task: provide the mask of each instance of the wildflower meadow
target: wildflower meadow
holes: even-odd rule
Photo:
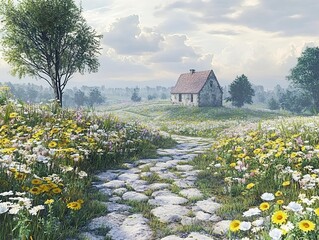
[[[227,132],[217,141],[213,145],[210,152],[199,157],[195,162],[206,167],[206,177],[209,176],[211,182],[218,182],[223,183],[222,187],[214,186],[217,196],[224,205],[219,211],[226,219],[232,219],[230,224],[229,239],[270,239],[274,240],[285,239],[316,239],[319,235],[319,193],[318,189],[319,177],[319,117],[294,117],[282,119],[267,121],[245,129],[237,129],[233,132]]]
[[[160,136],[158,132],[153,132],[140,125],[119,122],[115,117],[109,116],[100,117],[92,116],[82,111],[73,111],[63,110],[54,103],[42,105],[31,105],[10,99],[10,90],[6,87],[1,87],[0,92],[0,230],[0,239],[65,239],[76,234],[79,228],[84,225],[87,220],[106,211],[105,206],[98,205],[97,197],[91,187],[92,173],[118,165],[125,160],[155,154],[156,147],[170,142],[172,140]]]

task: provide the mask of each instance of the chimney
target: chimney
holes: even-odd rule
[[[190,73],[192,74],[195,73],[195,69],[190,69]]]

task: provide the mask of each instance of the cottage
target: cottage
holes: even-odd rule
[[[193,69],[190,69],[190,72],[181,74],[175,86],[171,91],[171,100],[173,104],[177,104],[193,106],[208,106],[217,107],[222,106],[222,95],[223,93],[221,88],[213,71],[214,70],[203,71],[197,72]]]

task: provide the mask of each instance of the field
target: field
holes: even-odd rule
[[[232,239],[316,239],[319,234],[319,199],[318,195],[319,171],[319,117],[302,117],[290,116],[286,113],[246,109],[221,108],[217,109],[205,108],[193,108],[174,106],[164,103],[155,104],[127,105],[118,108],[113,106],[111,111],[127,120],[140,121],[150,126],[159,126],[161,130],[174,134],[208,137],[212,138],[212,146],[211,150],[195,159],[193,165],[203,170],[197,181],[197,187],[208,195],[214,196],[224,205],[219,211],[219,215],[226,219],[232,220],[228,237]]]
[[[0,225],[1,239],[64,239],[77,236],[80,228],[86,224],[88,220],[106,213],[107,209],[98,201],[106,197],[91,189],[92,179],[97,170],[115,168],[121,165],[124,161],[155,156],[157,148],[171,145],[175,143],[169,136],[163,137],[159,131],[180,135],[205,137],[210,139],[212,146],[210,150],[194,159],[192,163],[196,168],[202,170],[195,185],[207,196],[214,196],[222,205],[217,214],[224,219],[232,220],[228,234],[228,239],[316,239],[319,234],[319,198],[318,194],[319,172],[319,117],[296,117],[283,112],[273,112],[253,109],[217,108],[196,108],[173,106],[164,101],[147,103],[114,105],[97,108],[95,112],[61,110],[54,103],[36,106],[17,102],[9,98],[6,91],[2,90],[0,101]]]

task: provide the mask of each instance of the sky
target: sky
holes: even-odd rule
[[[221,85],[225,86],[229,84],[239,75],[245,74],[251,83],[263,86],[267,89],[271,89],[278,84],[287,88],[288,84],[286,77],[291,69],[296,65],[297,59],[306,47],[319,46],[319,18],[318,14],[319,0],[137,0],[76,0],[77,4],[82,4],[83,14],[89,25],[96,29],[98,33],[103,35],[99,72],[93,74],[75,75],[68,86],[86,85],[93,86],[103,85],[110,87],[155,86],[159,85],[168,87],[174,86],[180,74],[187,72],[191,69],[198,71],[213,69]],[[18,81],[16,77],[10,76],[10,68],[0,56],[0,82],[8,81],[19,82],[35,82],[27,77]],[[45,83],[39,80],[34,83]]]

